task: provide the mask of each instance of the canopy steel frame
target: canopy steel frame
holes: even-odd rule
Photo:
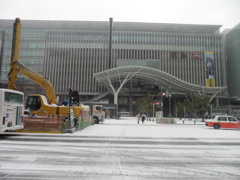
[[[207,87],[194,84],[184,81],[172,75],[160,70],[148,67],[142,66],[120,66],[122,67],[118,67],[94,74],[94,76],[98,82],[106,86],[114,95],[114,103],[117,104],[117,97],[120,91],[124,84],[125,84],[131,79],[134,77],[140,79],[142,79],[148,81],[157,86],[170,87],[171,87],[171,90],[181,93],[185,93],[190,94],[194,93],[201,94],[205,94],[209,96],[210,96],[212,100],[217,94],[222,92],[222,91],[226,90],[227,86],[221,87]],[[121,82],[120,83],[120,87],[115,90],[113,83],[117,81]]]

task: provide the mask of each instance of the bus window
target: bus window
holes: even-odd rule
[[[23,103],[23,96],[22,94],[18,94],[10,92],[6,92],[8,91],[4,92],[4,104],[7,105],[11,105],[15,104],[22,105]]]
[[[24,100],[24,94],[21,92],[13,90],[5,89],[1,89],[0,87],[0,132],[16,130],[23,129],[23,118]]]

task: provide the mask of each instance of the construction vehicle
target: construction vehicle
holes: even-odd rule
[[[19,18],[16,18],[13,29],[12,53],[10,67],[10,71],[8,75],[9,83],[7,88],[15,90],[16,88],[17,75],[20,73],[31,79],[36,83],[42,87],[46,92],[46,96],[37,94],[28,95],[26,103],[26,107],[31,115],[42,116],[62,116],[70,119],[70,114],[75,118],[81,117],[81,111],[85,108],[80,106],[59,106],[57,100],[55,92],[53,87],[50,81],[49,81],[41,75],[26,66],[19,61],[20,39],[21,24]]]
[[[104,122],[105,118],[105,112],[103,110],[103,106],[101,105],[92,105],[92,108],[90,105],[92,112],[91,110],[92,114],[91,114],[93,118],[95,123],[98,124],[100,122]]]
[[[96,124],[98,124],[100,122],[104,122],[105,118],[105,113],[103,105],[97,104],[99,103],[96,103],[92,102],[94,103],[88,102],[90,103],[84,103],[84,105],[86,105],[90,107],[91,109],[91,116],[92,116],[95,123]]]

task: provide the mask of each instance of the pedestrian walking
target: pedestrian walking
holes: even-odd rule
[[[146,115],[144,114],[142,114],[141,119],[142,120],[142,124],[144,124],[144,122],[146,119]]]
[[[137,117],[138,125],[141,118],[141,115],[139,114],[137,114],[136,119]]]

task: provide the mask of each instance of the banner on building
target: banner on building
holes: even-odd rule
[[[201,60],[202,59],[201,55],[202,54],[198,52],[194,52],[193,54],[192,52],[192,59]]]
[[[214,64],[214,56],[213,52],[206,52],[205,51],[204,56],[206,67],[206,86],[209,87],[215,87],[215,79]]]
[[[206,87],[215,87],[215,79],[206,79]]]

